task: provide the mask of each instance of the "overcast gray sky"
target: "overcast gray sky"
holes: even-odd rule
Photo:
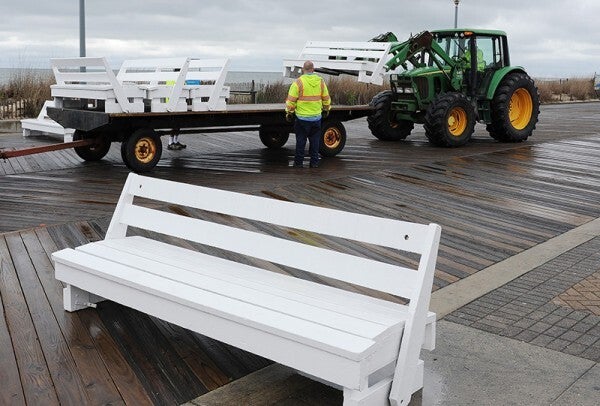
[[[283,58],[296,58],[306,40],[363,41],[383,32],[392,31],[402,40],[425,29],[451,28],[454,23],[454,0],[304,0],[300,2],[280,0],[86,0],[87,56],[106,56],[116,69],[123,59],[176,56],[209,57],[230,57],[233,70],[260,71],[280,71]],[[533,77],[561,77],[590,76],[600,71],[600,0],[461,0],[459,6],[459,27],[499,29],[508,32],[512,64],[524,66]],[[79,0],[0,0],[0,67],[48,67],[50,57],[79,56]]]

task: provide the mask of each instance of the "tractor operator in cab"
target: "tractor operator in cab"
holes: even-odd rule
[[[286,101],[286,121],[292,122],[295,113],[296,119],[294,125],[294,130],[296,137],[296,145],[294,161],[293,167],[303,167],[303,163],[307,138],[309,143],[310,167],[314,168],[318,167],[319,161],[319,143],[321,132],[321,119],[328,116],[331,104],[331,101],[327,87],[323,79],[314,73],[314,65],[312,61],[306,61],[303,65],[303,75],[291,84]]]

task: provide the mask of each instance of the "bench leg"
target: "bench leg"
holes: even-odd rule
[[[436,334],[436,321],[434,321],[431,323],[426,324],[425,328],[424,337],[422,348],[423,349],[431,351],[435,350]]]
[[[63,305],[65,310],[71,312],[77,311],[89,307],[95,308],[97,303],[106,299],[88,292],[71,285],[67,285],[63,290]]]
[[[388,405],[388,398],[392,382],[392,378],[387,378],[380,381],[374,385],[362,391],[352,390],[344,388],[344,399],[343,406],[369,406],[373,405],[383,406]]]
[[[361,391],[344,388],[344,401],[343,406],[376,406],[408,406],[410,399],[389,399],[390,392],[393,380],[393,375],[381,380],[369,387]],[[423,387],[424,362],[419,360],[417,365],[414,370],[413,379],[410,385],[410,394],[420,391]]]

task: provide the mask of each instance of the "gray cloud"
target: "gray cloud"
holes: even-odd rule
[[[208,0],[202,1],[180,0],[161,1],[153,0],[86,0],[87,54],[91,56],[106,56],[116,67],[123,59],[153,56],[227,56],[232,59],[232,69],[278,71],[284,58],[295,57],[307,40],[361,41],[383,32],[394,31],[401,40],[421,30],[452,27],[454,20],[454,5],[452,0],[373,0],[358,2],[343,0],[318,1],[306,0],[300,3],[265,0]],[[532,75],[558,77],[590,75],[600,70],[600,32],[596,29],[600,6],[598,0],[581,0],[574,2],[559,0],[534,1],[512,0],[461,0],[459,7],[459,25],[463,27],[501,29],[508,33],[513,63],[525,66]],[[12,1],[2,0],[0,7],[0,67],[48,67],[50,57],[77,56],[79,52],[78,27],[78,0],[35,1],[31,0]]]

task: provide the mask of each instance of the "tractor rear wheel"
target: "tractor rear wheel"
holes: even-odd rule
[[[368,126],[374,136],[379,139],[385,141],[395,141],[405,139],[411,132],[414,127],[414,122],[405,120],[396,120],[391,111],[391,105],[393,98],[393,93],[389,90],[381,92],[374,96],[370,104],[375,108],[374,113],[367,117]]]
[[[501,142],[521,142],[527,139],[531,135],[537,124],[539,112],[539,96],[538,91],[532,79],[526,73],[510,73],[503,78],[497,89],[491,104],[491,116],[492,122],[486,126],[491,137]]]
[[[454,92],[441,94],[432,102],[427,110],[425,117],[424,129],[427,137],[432,144],[445,147],[455,147],[464,145],[469,141],[474,131],[475,122],[476,122],[474,109],[470,102],[464,94]]]

